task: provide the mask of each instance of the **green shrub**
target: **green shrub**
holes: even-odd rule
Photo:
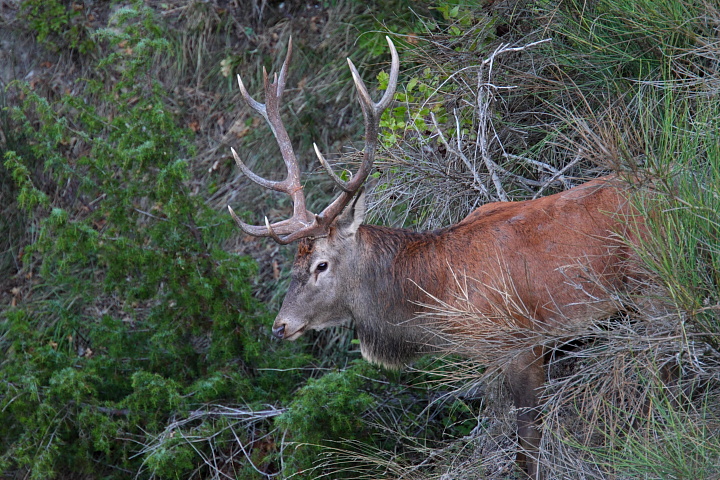
[[[167,50],[167,44],[149,9],[124,9],[118,12],[117,31],[106,31],[107,55],[99,60],[95,77],[76,81],[76,87],[96,100],[92,104],[69,94],[51,102],[25,84],[14,85],[25,101],[10,110],[13,131],[24,140],[15,149],[4,152],[4,164],[15,182],[17,201],[35,232],[30,243],[24,246],[23,275],[32,279],[32,287],[17,306],[4,312],[0,324],[0,347],[3,353],[0,422],[1,470],[5,476],[27,475],[31,478],[54,478],[95,472],[106,477],[126,478],[125,470],[141,471],[143,464],[161,478],[186,477],[204,463],[188,443],[176,439],[145,455],[135,455],[174,418],[201,402],[262,402],[272,390],[279,401],[287,397],[299,375],[260,371],[261,367],[296,368],[307,360],[289,347],[268,348],[266,313],[252,297],[250,278],[257,269],[250,259],[224,252],[223,243],[236,232],[226,214],[210,210],[189,185],[189,159],[195,154],[190,131],[180,126],[178,112],[167,103],[168,94],[150,74],[150,61]]]
[[[22,14],[30,29],[34,31],[38,42],[48,48],[58,52],[68,47],[82,54],[89,54],[95,47],[95,43],[90,34],[89,23],[94,14],[85,12],[92,4],[54,0],[23,0],[21,4]]]
[[[359,361],[346,370],[328,373],[316,379],[311,379],[296,393],[288,411],[278,419],[279,426],[288,432],[292,440],[299,443],[318,444],[327,439],[354,438],[363,437],[357,431],[367,429],[362,420],[362,415],[374,402],[373,398],[361,389],[366,381],[363,377],[363,373],[374,369],[365,362]]]

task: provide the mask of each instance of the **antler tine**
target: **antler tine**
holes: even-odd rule
[[[284,245],[290,243],[299,237],[295,237],[295,233],[304,231],[308,229],[308,225],[303,224],[292,218],[278,222],[274,224],[270,225],[266,216],[265,219],[265,225],[261,226],[250,225],[242,221],[237,215],[232,208],[228,204],[228,209],[231,216],[239,228],[245,233],[252,236],[261,237],[271,237],[277,242]],[[278,235],[285,235],[286,237],[282,238]],[[314,226],[312,223],[310,226]]]
[[[313,143],[314,150],[321,164],[326,170],[329,175],[343,191],[349,192],[350,191],[347,186],[347,183],[335,174],[331,167],[327,162],[324,157],[315,143]]]
[[[284,245],[288,244],[291,242],[280,238],[275,232],[266,215],[264,218],[267,231],[269,235],[273,240],[279,244]]]
[[[288,68],[291,59],[292,53],[292,37],[290,37],[288,43],[287,52],[286,57],[281,68],[279,78],[274,79],[277,84],[277,92],[278,102],[281,98],[284,90]]]
[[[267,120],[268,118],[265,104],[263,104],[255,100],[248,92],[240,75],[238,73],[237,78],[238,84],[243,98],[249,106],[258,112]],[[287,72],[292,53],[292,38],[290,38],[288,42],[288,49],[285,60],[282,66],[278,82],[277,75],[274,79],[274,83],[277,84],[277,90],[278,101],[281,98],[284,90]],[[268,85],[268,76],[265,68],[263,66],[263,76],[264,86],[267,91]]]
[[[356,190],[360,187],[370,172],[374,161],[374,156],[377,145],[377,139],[380,117],[393,98],[396,89],[399,72],[399,58],[395,47],[391,39],[387,35],[386,37],[391,53],[391,69],[385,93],[377,103],[373,103],[361,78],[352,62],[348,59],[351,71],[359,96],[360,103],[363,110],[366,134],[364,157],[358,172],[348,183],[348,188]]]
[[[250,95],[246,89],[241,77],[238,73],[237,78],[238,84],[243,98],[248,105],[259,113],[265,118],[267,119],[267,115],[265,105],[253,99]]]
[[[386,37],[391,53],[391,68],[387,88],[384,94],[377,103],[373,102],[364,83],[351,60],[347,59],[358,94],[359,101],[363,112],[366,135],[363,159],[357,173],[347,182],[340,180],[316,149],[316,153],[327,171],[343,191],[336,199],[317,216],[323,224],[330,221],[341,212],[353,196],[360,188],[370,173],[374,162],[380,118],[383,112],[389,105],[393,98],[396,89],[399,72],[399,58],[395,47],[391,39],[387,35]]]
[[[372,106],[374,115],[378,115],[382,113],[392,100],[396,88],[399,71],[399,58],[395,47],[390,37],[386,36],[387,41],[391,52],[391,71],[389,76],[388,83],[385,93],[377,103],[373,102],[369,94],[365,85],[351,59],[347,59],[356,88],[361,99],[361,105],[363,108]]]
[[[284,187],[283,182],[268,180],[261,177],[257,175],[248,168],[240,158],[234,148],[231,147],[231,151],[235,161],[237,165],[246,176],[252,181],[262,187],[282,192]]]

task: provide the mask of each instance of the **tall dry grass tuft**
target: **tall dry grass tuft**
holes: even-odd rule
[[[138,473],[146,471],[150,478],[157,478],[155,470],[169,452],[177,453],[177,445],[188,445],[203,461],[190,478],[201,478],[205,480],[221,480],[246,475],[268,477],[268,473],[278,468],[274,460],[268,461],[266,453],[274,447],[276,431],[267,427],[272,419],[282,414],[286,409],[266,405],[260,409],[254,409],[246,406],[232,407],[221,405],[205,405],[205,408],[192,411],[181,418],[173,418],[160,433],[148,437],[140,447],[135,455],[144,459],[142,467]],[[282,443],[277,454],[277,462],[282,466],[286,445]],[[175,461],[184,461],[181,457]]]
[[[580,157],[568,159],[544,158],[529,154],[530,144],[536,142],[522,129],[537,123],[534,103],[518,100],[524,87],[511,81],[521,81],[520,76],[507,74],[507,66],[527,71],[526,75],[539,75],[545,64],[542,55],[553,39],[537,35],[519,41],[490,43],[481,60],[468,61],[468,52],[456,51],[447,40],[430,36],[408,53],[411,61],[427,65],[427,69],[416,68],[391,117],[385,123],[390,129],[385,155],[377,161],[380,174],[370,207],[382,222],[430,229],[457,222],[476,207],[488,202],[533,198],[547,191],[556,191],[574,186],[573,175],[578,175]],[[489,21],[475,26],[462,38],[466,42],[479,41],[494,27]]]

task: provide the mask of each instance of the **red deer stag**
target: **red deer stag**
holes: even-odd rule
[[[364,156],[357,172],[347,183],[338,177],[315,147],[319,160],[342,191],[330,205],[317,215],[307,211],[298,163],[279,112],[292,47],[290,42],[285,62],[271,84],[264,71],[265,105],[251,98],[238,75],[238,80],[243,99],[266,119],[278,143],[288,173],[284,181],[271,181],[255,175],[241,160],[233,148],[232,153],[241,171],[260,186],[289,194],[293,203],[293,217],[271,224],[266,217],[264,226],[251,226],[241,221],[229,206],[230,214],[245,234],[270,237],[282,245],[299,240],[289,289],[272,328],[276,337],[293,341],[304,333],[354,320],[364,359],[390,367],[401,367],[420,355],[447,350],[447,332],[457,336],[495,335],[494,326],[509,321],[529,331],[542,332],[574,322],[587,322],[607,316],[618,308],[607,293],[627,283],[626,263],[632,253],[612,236],[622,228],[630,208],[619,184],[612,176],[595,180],[561,193],[529,201],[493,203],[481,206],[456,225],[426,233],[363,224],[366,204],[361,186],[372,170],[381,114],[393,99],[400,63],[394,46],[388,37],[392,60],[388,86],[380,101],[374,104],[352,61],[348,60],[364,116],[365,132]],[[531,345],[504,366],[514,402],[518,409],[519,466],[536,479],[540,476],[536,455],[540,441],[538,395],[544,380],[543,348]],[[473,307],[478,322],[453,324],[453,318],[433,317],[428,306],[429,299],[451,305],[460,298],[458,274],[472,280],[472,287],[462,292]],[[522,305],[522,309],[508,309],[503,318],[498,313],[498,304]],[[483,359],[487,354],[466,347],[463,354]],[[512,285],[501,292],[499,285]]]

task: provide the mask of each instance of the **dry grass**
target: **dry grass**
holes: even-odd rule
[[[268,421],[287,410],[269,406],[261,410],[253,410],[245,406],[236,408],[223,405],[207,405],[205,409],[193,411],[185,418],[179,418],[169,423],[162,432],[153,438],[147,439],[136,454],[145,458],[146,467],[152,470],[153,455],[163,456],[177,444],[184,443],[190,445],[203,462],[190,478],[201,478],[207,480],[220,480],[236,478],[244,471],[251,470],[263,477],[272,476],[278,465],[267,464],[267,453],[275,448],[276,431],[266,428]],[[281,445],[278,453],[281,466],[285,446]],[[155,478],[154,472],[150,471],[150,478]],[[263,464],[258,464],[258,459],[262,459]]]
[[[625,162],[615,151],[610,155],[597,148],[602,131],[593,130],[597,124],[586,119],[597,107],[595,100],[584,98],[582,92],[563,85],[564,78],[551,58],[554,39],[541,32],[507,38],[502,37],[487,45],[483,60],[469,58],[469,52],[456,48],[457,44],[476,44],[495,26],[479,24],[466,32],[462,38],[449,40],[442,35],[433,34],[418,41],[402,60],[421,64],[409,75],[428,90],[419,95],[417,86],[397,105],[407,113],[405,130],[393,131],[399,142],[388,147],[377,163],[381,173],[371,197],[371,211],[382,223],[430,229],[455,223],[477,207],[491,201],[523,200],[567,189]],[[428,68],[437,73],[429,78],[425,73]]]

